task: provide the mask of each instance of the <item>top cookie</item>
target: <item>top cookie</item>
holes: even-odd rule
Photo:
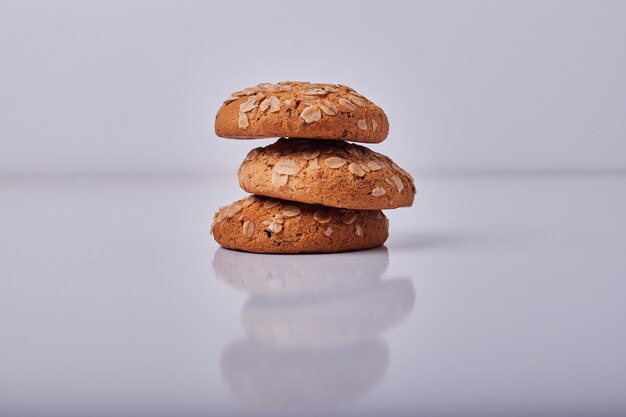
[[[380,143],[387,137],[389,126],[388,120],[383,110],[348,86],[329,84],[314,84],[306,82],[287,82],[275,84],[262,84],[233,93],[224,103],[217,114],[215,124],[215,135],[228,138],[247,139],[274,137],[292,137],[316,139],[330,139],[369,143]]]

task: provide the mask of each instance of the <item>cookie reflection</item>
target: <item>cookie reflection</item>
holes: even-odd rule
[[[387,345],[381,340],[375,339],[339,349],[317,350],[298,349],[282,350],[274,349],[250,339],[245,339],[232,344],[224,351],[221,361],[222,374],[230,388],[241,401],[252,406],[272,410],[285,410],[307,408],[326,408],[349,400],[358,396],[376,384],[383,376],[389,362],[389,353]]]
[[[327,255],[280,256],[251,254],[219,249],[212,260],[217,277],[250,295],[242,307],[241,318],[247,337],[226,347],[221,360],[222,376],[237,398],[248,404],[272,410],[289,409],[297,407],[325,407],[346,401],[364,393],[383,377],[389,361],[389,349],[381,334],[403,320],[412,310],[415,299],[415,292],[411,281],[403,278],[381,279],[390,261],[385,247],[363,252]]]
[[[242,323],[248,335],[255,340],[276,348],[320,348],[347,345],[373,338],[400,322],[410,311],[413,306],[415,296],[412,282],[407,279],[380,280],[374,285],[339,293],[278,299],[274,298],[253,296],[248,299],[243,306],[241,316]]]
[[[314,293],[331,292],[361,288],[379,281],[390,263],[386,246],[366,251],[318,255],[269,255],[240,252],[220,248],[216,251],[212,263],[217,277],[234,287],[253,295],[281,296],[286,295],[310,295]]]

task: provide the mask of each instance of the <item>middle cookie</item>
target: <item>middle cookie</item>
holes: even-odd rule
[[[245,191],[259,195],[312,204],[317,204],[333,207],[364,210],[375,210],[411,206],[414,199],[415,189],[412,177],[389,158],[362,146],[342,141],[298,139],[287,139],[283,138],[271,145],[251,150],[237,171],[240,185]]]

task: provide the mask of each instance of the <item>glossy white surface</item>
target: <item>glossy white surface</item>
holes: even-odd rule
[[[392,233],[385,249],[337,255],[273,256],[245,254],[219,249],[208,234],[212,210],[241,196],[232,176],[133,176],[47,177],[5,176],[0,179],[0,416],[283,415],[618,415],[626,413],[626,176],[624,172],[495,172],[417,175],[418,197],[414,208],[389,212]]]

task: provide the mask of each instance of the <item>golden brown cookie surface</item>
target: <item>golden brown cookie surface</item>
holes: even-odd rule
[[[387,136],[389,128],[388,119],[382,109],[349,87],[341,85],[327,84],[315,84],[304,82],[283,82],[276,84],[262,84],[233,93],[224,103],[216,115],[215,130],[217,136],[230,138],[247,139],[273,137],[293,137],[323,139],[334,139],[370,143],[382,142]]]
[[[415,193],[413,178],[389,158],[362,146],[340,141],[321,141],[302,139],[280,139],[270,146],[252,149],[239,168],[238,177],[240,185],[245,191],[260,195],[332,207],[367,210],[388,209],[412,205]]]
[[[259,253],[328,253],[367,249],[382,245],[388,237],[388,220],[380,210],[365,211],[337,209],[255,196],[250,196],[221,208],[215,214],[211,230],[217,242],[226,248]]]

